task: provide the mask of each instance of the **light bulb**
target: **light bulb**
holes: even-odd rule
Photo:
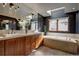
[[[3,3],[3,7],[7,6],[6,5],[6,3]]]

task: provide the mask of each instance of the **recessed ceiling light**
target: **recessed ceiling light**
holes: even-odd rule
[[[12,3],[9,4],[10,8],[14,8],[14,4]]]

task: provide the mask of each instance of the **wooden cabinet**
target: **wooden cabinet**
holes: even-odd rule
[[[16,39],[9,39],[5,41],[5,55],[16,55],[16,49],[15,49],[17,44],[16,41]]]
[[[38,35],[40,34],[36,35],[36,44],[35,48],[39,48],[39,47],[42,43],[43,39],[43,35]]]
[[[25,55],[29,55],[31,52],[31,39],[30,38],[32,37],[28,36],[27,35],[25,42]]]
[[[36,44],[36,35],[31,36],[32,39],[31,40],[31,50],[32,52],[35,48]]]
[[[0,40],[0,55],[5,55],[5,56],[20,56],[20,55],[23,55],[24,56],[24,55],[29,55],[34,49],[36,49],[36,46],[39,46],[41,41],[40,40],[41,40],[41,38],[42,36],[39,35],[28,35],[28,36],[16,37],[16,38],[10,38],[10,39],[6,39],[6,40]],[[40,41],[40,42],[39,42]]]
[[[25,37],[18,37],[20,38],[9,39],[5,41],[5,55],[24,55],[25,53],[24,44],[25,46],[24,41],[25,43]]]
[[[43,38],[42,35],[29,35],[31,36],[27,36],[26,39],[26,55],[30,54],[32,51],[39,47],[42,42]]]
[[[42,43],[43,39],[42,35],[41,35],[37,34],[39,35],[35,35],[33,36],[32,34],[31,39],[32,37],[31,42],[31,49],[32,51],[37,48],[39,48],[39,47]]]
[[[26,37],[18,37],[20,38],[16,38],[16,49],[15,47],[16,51],[16,55],[25,55],[25,43]]]
[[[0,41],[0,56],[3,56],[4,54],[4,41],[2,41],[4,40]]]

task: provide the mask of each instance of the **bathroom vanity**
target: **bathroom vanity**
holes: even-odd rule
[[[5,37],[0,37],[0,55],[5,56],[15,56],[24,55],[22,56],[26,55],[29,55],[32,51],[40,46],[43,39],[43,34],[41,33],[29,33],[27,34],[7,34],[3,36]]]

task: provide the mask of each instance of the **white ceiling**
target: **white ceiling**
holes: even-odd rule
[[[44,16],[49,16],[49,14],[47,14],[48,9],[49,10],[52,10],[57,8],[64,7],[66,8],[65,11],[68,12],[79,10],[79,4],[75,3],[74,4],[72,3],[62,3],[64,4],[60,3],[17,3],[16,2],[15,7],[19,6],[21,8],[17,9],[16,13],[14,10],[16,9],[9,10],[9,6],[7,6],[4,8],[3,9],[1,2],[0,4],[0,14],[8,15],[9,16],[14,17],[18,19],[19,18],[25,19],[26,16],[31,13],[35,13],[33,14],[39,13]],[[76,8],[74,10],[71,8]],[[11,12],[10,14],[8,13]]]
[[[52,10],[58,8],[63,7],[67,8],[64,10],[67,12],[76,11],[78,8],[78,4],[76,3],[72,4],[74,3],[34,3],[36,4],[32,3],[33,4],[29,3],[31,4],[25,4],[37,12],[43,15],[44,16],[48,16],[47,12],[48,10]],[[74,10],[71,8],[76,8]]]

